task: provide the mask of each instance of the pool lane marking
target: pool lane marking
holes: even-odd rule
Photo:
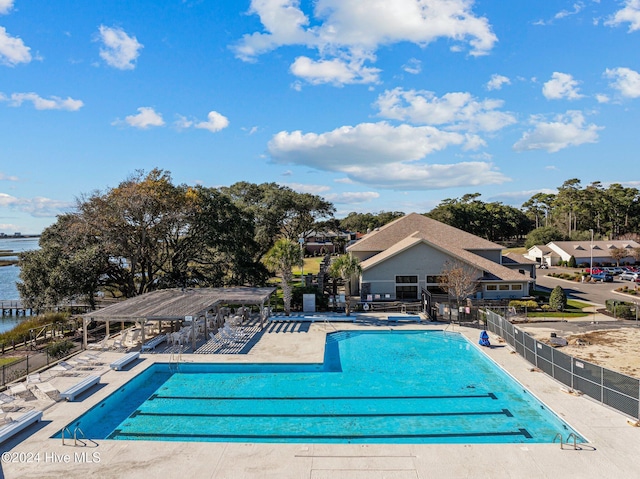
[[[460,433],[409,434],[372,434],[350,435],[288,435],[284,434],[264,435],[257,434],[253,435],[217,434],[203,434],[157,433],[127,432],[117,429],[110,434],[106,439],[126,438],[130,437],[141,438],[170,438],[213,439],[228,440],[233,439],[237,440],[268,439],[298,439],[302,440],[307,439],[341,440],[345,441],[363,439],[399,439],[403,438],[412,439],[443,438],[494,437],[523,436],[527,439],[532,439],[533,437],[526,429],[521,428],[516,431],[492,432]]]
[[[199,396],[169,396],[154,394],[147,400],[163,399],[192,400],[222,400],[229,401],[236,400],[240,401],[253,400],[263,401],[266,400],[273,401],[284,400],[288,401],[295,400],[321,400],[325,401],[330,400],[388,400],[415,399],[434,399],[438,400],[443,399],[463,399],[486,398],[497,400],[495,393],[486,393],[488,394],[468,395],[445,395],[405,396],[354,396],[332,397],[300,397],[294,396],[262,397],[244,397],[222,396],[209,396],[205,397]]]
[[[167,417],[182,417],[227,418],[310,418],[321,418],[325,417],[329,418],[368,417],[434,417],[461,416],[478,416],[501,415],[508,417],[513,417],[513,415],[507,408],[500,411],[457,412],[425,413],[325,413],[297,414],[293,413],[273,414],[268,414],[232,413],[228,414],[218,413],[182,413],[178,412],[174,413],[148,412],[137,410],[128,417],[133,418],[140,416]]]

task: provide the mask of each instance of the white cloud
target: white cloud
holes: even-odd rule
[[[632,98],[636,98],[640,97],[640,73],[637,72],[628,68],[620,67],[621,68],[607,69],[604,74],[605,76],[614,80],[610,85],[614,89],[618,90],[623,97]]]
[[[211,132],[217,132],[229,126],[229,121],[226,117],[215,111],[210,111],[207,117],[207,121],[202,121],[194,124],[194,128],[205,129]]]
[[[339,178],[334,180],[334,182],[342,184],[353,184],[354,182],[353,180],[347,177],[342,177],[344,178]]]
[[[364,59],[359,59],[348,62],[342,59],[323,60],[315,61],[305,56],[302,56],[295,59],[294,63],[291,65],[290,70],[294,75],[305,80],[314,85],[326,83],[331,83],[339,86],[345,84],[370,83],[374,83],[378,81],[379,69],[363,66]]]
[[[14,66],[20,63],[29,63],[32,58],[30,52],[30,48],[26,46],[20,38],[11,36],[7,33],[5,28],[0,26],[0,63],[9,66]]]
[[[412,127],[408,125],[392,126],[385,122],[359,124],[354,127],[346,126],[321,134],[283,131],[275,135],[268,144],[268,151],[275,162],[285,164],[297,164],[320,170],[345,174],[350,180],[383,188],[417,190],[499,183],[506,181],[506,177],[493,169],[491,164],[479,162],[470,162],[455,164],[428,164],[421,160],[429,154],[443,150],[449,146],[464,145],[468,138],[458,133],[443,131],[431,126]]]
[[[526,201],[534,195],[539,193],[548,194],[557,194],[557,189],[541,188],[542,189],[527,190],[508,192],[502,192],[492,196],[488,199],[491,201],[501,201],[507,204],[513,204],[514,202],[521,203]]]
[[[478,100],[469,93],[461,92],[448,93],[439,98],[429,91],[405,90],[398,88],[391,90],[387,90],[378,97],[375,104],[379,109],[379,116],[391,119],[409,121],[415,124],[444,125],[451,130],[458,130],[483,131],[487,132],[496,131],[516,122],[515,117],[509,113],[502,112],[496,110],[503,106],[503,101],[494,99]]]
[[[84,103],[80,100],[76,100],[69,97],[65,99],[53,96],[48,99],[43,98],[35,93],[32,92],[28,93],[13,93],[10,98],[10,104],[17,107],[22,105],[24,101],[32,102],[34,106],[37,110],[59,110],[76,111],[83,107]]]
[[[43,218],[54,217],[71,210],[76,205],[72,202],[68,202],[50,199],[45,197],[23,198],[18,198],[4,193],[0,193],[0,207],[6,207],[28,213],[34,217]]]
[[[624,23],[629,23],[629,33],[640,29],[640,0],[626,0],[625,7],[619,10],[606,21],[605,20],[605,25],[612,26],[618,26]]]
[[[141,129],[146,129],[152,126],[163,126],[165,123],[161,114],[157,113],[152,107],[140,107],[136,110],[140,113],[134,115],[130,115],[125,118],[124,122],[130,126]],[[112,123],[114,125],[123,123],[119,120],[117,120]]]
[[[365,61],[375,61],[375,52],[381,46],[404,42],[410,42],[423,47],[439,39],[448,39],[459,44],[469,44],[471,56],[486,55],[498,41],[486,18],[477,16],[472,12],[473,0],[403,0],[368,2],[365,9],[361,0],[319,0],[313,3],[312,18],[300,9],[300,0],[252,0],[249,13],[259,15],[264,31],[245,35],[233,48],[237,56],[246,61],[252,61],[262,54],[286,45],[300,45],[318,51],[319,59],[299,57],[291,67],[292,73],[315,83],[339,83],[341,77],[345,77],[352,82],[377,82],[377,70],[364,66]]]
[[[0,172],[0,181],[18,181],[18,177],[4,174],[3,172]]]
[[[567,111],[565,114],[557,115],[555,121],[547,122],[541,117],[531,117],[531,123],[535,126],[533,130],[523,134],[522,138],[515,143],[513,147],[516,151],[535,150],[542,149],[552,153],[571,146],[578,146],[585,143],[595,143],[598,139],[598,135],[597,131],[603,128],[593,124],[586,125],[584,115],[578,111]]]
[[[412,74],[418,74],[421,72],[422,68],[421,61],[417,59],[413,58],[412,58],[402,67],[405,72]]]
[[[376,199],[380,197],[380,194],[376,192],[346,192],[342,193],[337,193],[327,194],[323,197],[328,201],[339,204],[358,204],[368,202]]]
[[[14,0],[0,0],[0,15],[9,13],[13,7]]]
[[[100,50],[100,56],[108,65],[121,70],[135,69],[135,61],[140,54],[139,50],[143,48],[143,45],[137,41],[136,37],[130,36],[121,29],[108,27],[101,25],[99,28],[99,39],[102,43]]]
[[[178,115],[178,119],[174,124],[176,128],[181,129],[193,128],[204,129],[214,133],[228,127],[230,121],[226,117],[215,111],[210,111],[207,117],[207,121],[203,121],[191,120],[181,115]]]
[[[296,183],[283,183],[282,185],[288,187],[297,192],[318,195],[325,192],[330,190],[330,187],[326,185],[319,185]]]
[[[554,18],[557,19],[561,19],[579,13],[584,8],[584,4],[582,2],[578,2],[573,4],[573,10],[562,10],[555,15]]]
[[[509,78],[505,76],[497,74],[493,74],[489,81],[486,85],[486,89],[490,91],[493,90],[500,90],[503,85],[508,85],[512,83]]]
[[[572,75],[558,72],[554,72],[552,75],[552,79],[544,83],[542,93],[548,99],[564,99],[575,100],[583,97],[579,92],[578,86],[579,82],[573,79]]]
[[[611,100],[610,99],[607,95],[603,94],[596,94],[595,97],[598,103],[607,103]]]

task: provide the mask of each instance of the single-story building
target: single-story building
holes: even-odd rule
[[[592,242],[588,241],[557,241],[551,242],[546,245],[536,245],[530,248],[524,256],[539,263],[543,262],[550,266],[558,265],[560,261],[569,261],[572,256],[575,258],[577,265],[614,265],[618,262],[611,255],[611,251],[615,249],[622,249],[626,250],[630,253],[620,260],[620,264],[630,263],[631,264],[635,263],[635,259],[633,256],[633,249],[640,248],[640,244],[632,240],[600,240]]]
[[[500,299],[521,298],[529,295],[529,286],[532,281],[531,274],[524,268],[511,268],[504,265],[502,253],[503,246],[416,213],[412,213],[372,231],[346,249],[361,261],[362,273],[354,285],[363,300],[367,297],[383,300],[415,300],[421,298],[422,291],[440,291],[442,274],[449,264],[460,264],[472,271],[477,285],[475,299]]]

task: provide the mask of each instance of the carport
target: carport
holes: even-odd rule
[[[257,305],[260,309],[260,326],[264,329],[264,322],[269,313],[269,309],[265,306],[269,301],[272,294],[276,291],[275,287],[234,287],[226,288],[167,289],[150,292],[83,315],[83,346],[86,350],[88,341],[87,326],[90,321],[104,321],[106,325],[106,336],[109,336],[109,326],[111,322],[139,322],[141,326],[141,342],[145,344],[145,325],[150,321],[168,321],[172,322],[192,319],[192,325],[200,318],[218,314],[220,306],[225,304],[242,305]]]

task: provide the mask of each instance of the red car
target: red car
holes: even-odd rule
[[[593,271],[592,273],[591,268],[586,268],[586,273],[591,274],[598,274],[603,273],[603,270],[599,268],[595,268],[594,266]]]

